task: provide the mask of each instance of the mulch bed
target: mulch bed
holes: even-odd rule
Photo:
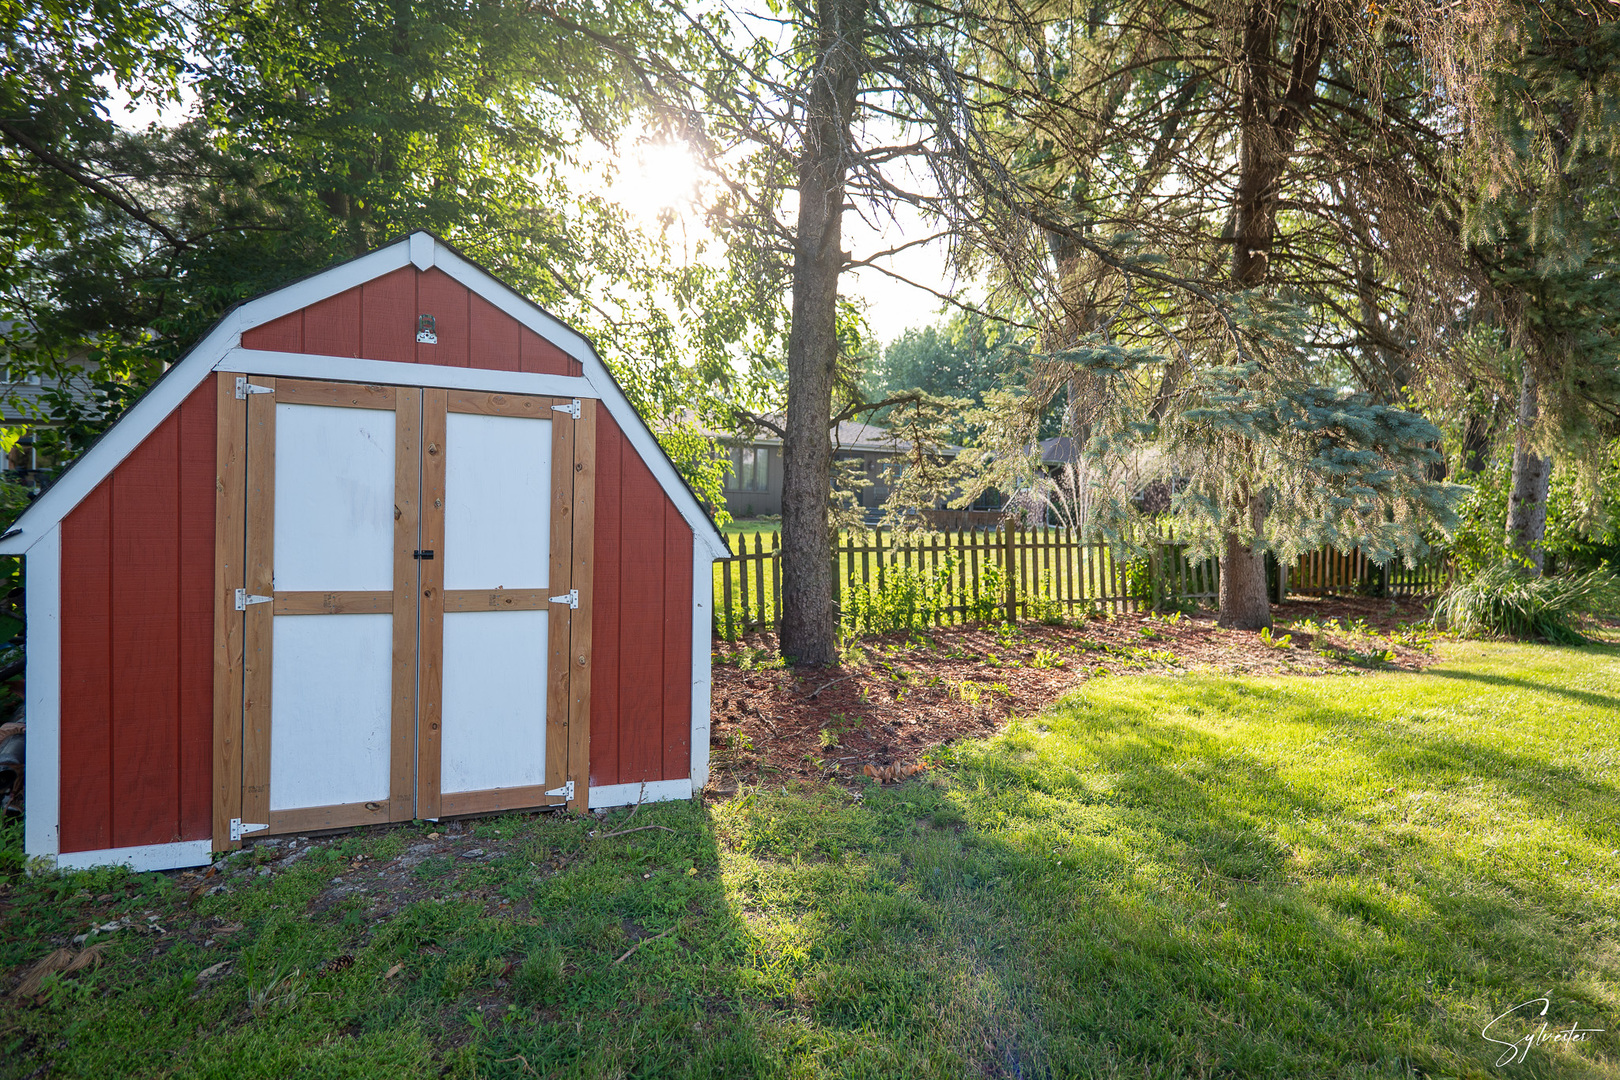
[[[1121,612],[1065,626],[1022,624],[1012,629],[983,625],[932,628],[922,637],[895,635],[863,639],[844,666],[798,670],[779,666],[773,634],[753,634],[736,643],[717,642],[713,675],[711,794],[728,795],[741,784],[773,779],[810,779],[862,783],[867,769],[902,778],[918,767],[933,750],[957,740],[984,737],[1000,729],[1011,715],[1034,715],[1064,693],[1091,679],[1129,673],[1176,674],[1210,670],[1233,675],[1314,675],[1420,669],[1434,660],[1432,637],[1410,629],[1428,614],[1418,601],[1335,597],[1297,598],[1273,607],[1273,643],[1252,632],[1220,629],[1211,613],[1171,616]]]

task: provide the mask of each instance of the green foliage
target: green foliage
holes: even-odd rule
[[[1620,578],[1605,570],[1534,577],[1509,564],[1497,564],[1451,586],[1436,603],[1435,618],[1461,635],[1488,635],[1565,644],[1583,644],[1588,640],[1579,627],[1587,618],[1620,618]]]
[[[1611,442],[1594,463],[1560,461],[1549,486],[1546,528],[1542,545],[1549,569],[1591,569],[1620,566],[1620,442]],[[1516,553],[1506,544],[1504,528],[1511,485],[1511,456],[1503,452],[1485,471],[1467,476],[1472,489],[1460,506],[1460,525],[1446,545],[1461,577],[1471,578],[1486,568],[1517,559]]]
[[[917,632],[935,624],[941,612],[953,602],[952,582],[959,559],[953,554],[930,574],[909,565],[890,565],[882,568],[876,582],[864,583],[852,577],[844,594],[843,624],[846,631],[872,633]]]
[[[717,525],[726,525],[732,518],[725,508],[724,483],[728,468],[727,460],[716,453],[716,443],[697,424],[689,421],[679,421],[657,431],[658,441],[682,477],[708,509]]]
[[[861,390],[874,403],[918,389],[931,397],[978,404],[986,392],[997,386],[1006,373],[1001,354],[1001,330],[976,313],[958,312],[937,326],[909,329],[869,361],[861,377]],[[940,420],[939,433],[945,442],[962,443],[975,431],[963,408]],[[877,423],[888,423],[888,409],[874,415]]]
[[[978,582],[965,599],[967,621],[983,623],[993,622],[1002,617],[1005,587],[1005,572],[999,564],[986,562],[979,567]]]

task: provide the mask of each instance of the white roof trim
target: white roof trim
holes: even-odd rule
[[[730,554],[720,533],[674,468],[643,419],[635,411],[588,340],[425,232],[417,232],[391,245],[255,299],[226,314],[214,328],[103,435],[67,473],[20,517],[0,544],[0,555],[22,554],[38,542],[130,454],[215,368],[227,368],[254,351],[240,350],[241,333],[412,264],[421,269],[435,266],[581,363],[585,379],[652,472],[713,559]],[[489,389],[507,392],[502,377],[512,373],[488,371]],[[459,377],[478,381],[481,369],[456,369]],[[399,369],[417,369],[422,365],[398,364]],[[436,366],[428,365],[423,373],[430,375]]]

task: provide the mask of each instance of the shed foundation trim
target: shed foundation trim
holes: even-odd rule
[[[135,871],[157,871],[210,864],[212,852],[212,840],[200,840],[70,853],[56,856],[54,862],[58,870],[75,870],[109,866],[126,866]]]
[[[634,805],[640,802],[652,802],[691,799],[694,789],[690,777],[674,780],[666,780],[598,786],[589,788],[589,808],[594,809]]]

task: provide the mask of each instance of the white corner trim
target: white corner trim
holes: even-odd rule
[[[24,554],[46,531],[58,523],[177,408],[207,378],[218,356],[236,345],[240,335],[236,312],[226,316],[214,329],[102,435],[84,455],[18,519],[13,527],[19,534],[0,542],[0,555]]]
[[[316,273],[305,279],[275,290],[242,305],[237,312],[243,332],[344,292],[411,264],[413,235],[353,260]]]
[[[414,232],[408,237],[410,262],[419,270],[424,271],[435,265],[435,249],[437,245],[434,240],[429,234],[421,232]]]
[[[690,749],[691,763],[691,781],[694,792],[700,791],[706,786],[709,774],[711,713],[711,671],[714,591],[712,557],[702,550],[700,545],[694,544],[693,555],[691,723]]]
[[[457,367],[239,348],[228,349],[214,365],[220,370],[239,371],[254,375],[458,389],[488,392],[563,397],[595,397],[593,384],[581,377]]]
[[[24,839],[25,853],[30,857],[54,857],[59,849],[61,735],[60,731],[61,640],[60,627],[61,569],[60,526],[55,526],[28,551],[25,562],[27,635],[25,702],[27,764]]]
[[[212,840],[198,840],[62,854],[55,857],[55,865],[58,870],[75,870],[109,866],[125,866],[135,871],[156,871],[203,865],[211,863]]]
[[[587,808],[593,809],[632,805],[642,802],[654,802],[690,799],[694,790],[691,779],[653,781],[589,787]]]

